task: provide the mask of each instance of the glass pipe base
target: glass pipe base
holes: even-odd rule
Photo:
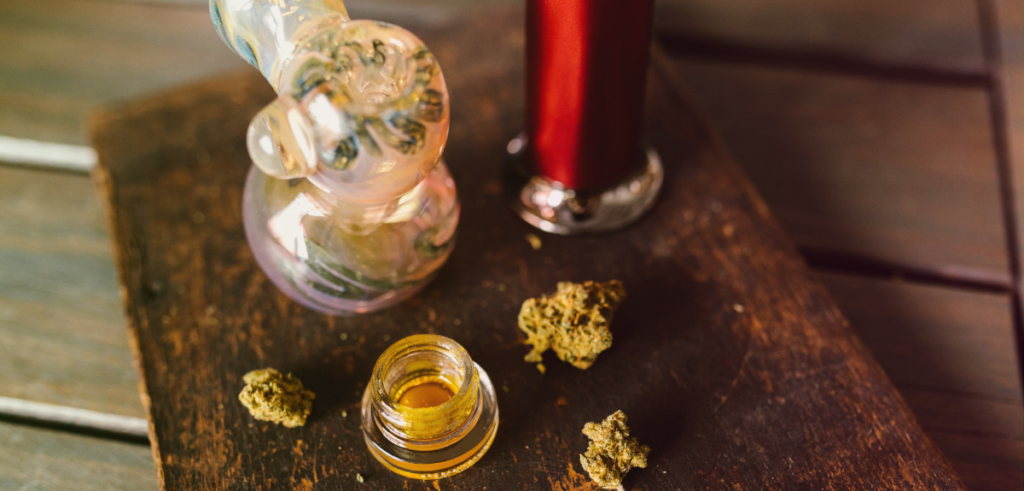
[[[331,315],[344,315],[369,312],[392,306],[414,295],[429,283],[447,259],[454,246],[460,208],[454,182],[444,162],[440,162],[415,188],[393,200],[380,203],[355,203],[341,200],[307,179],[280,180],[269,177],[253,165],[247,178],[243,200],[243,214],[246,236],[257,262],[275,285],[291,298],[312,309]]]
[[[661,188],[664,178],[663,168],[658,154],[651,148],[646,148],[644,165],[614,187],[597,192],[580,192],[566,187],[559,183],[535,174],[526,156],[527,139],[521,135],[508,143],[509,160],[506,166],[503,187],[506,201],[517,215],[533,226],[546,232],[562,235],[611,231],[627,226],[638,219],[652,207]]]

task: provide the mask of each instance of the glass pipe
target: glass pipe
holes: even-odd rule
[[[279,96],[257,114],[247,130],[247,146],[253,162],[245,187],[243,214],[247,237],[258,263],[278,287],[302,304],[329,314],[371,311],[393,305],[418,292],[435,274],[453,249],[460,208],[453,180],[441,157],[449,129],[448,91],[440,68],[428,48],[410,32],[388,23],[350,19],[341,0],[210,0],[211,17],[219,35],[232,50],[262,72]]]

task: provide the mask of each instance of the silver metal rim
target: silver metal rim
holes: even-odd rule
[[[581,193],[536,174],[526,157],[526,136],[520,136],[509,142],[507,149],[509,157],[504,178],[505,199],[514,212],[529,224],[543,231],[555,234],[564,235],[604,232],[620,229],[636,221],[653,206],[664,180],[664,170],[659,156],[653,148],[645,148],[645,164],[617,185],[597,193]]]

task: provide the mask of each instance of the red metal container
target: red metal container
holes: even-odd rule
[[[536,172],[569,188],[581,191],[599,190],[616,185],[644,164],[641,138],[644,93],[653,13],[653,0],[527,0],[527,115],[528,155]]]

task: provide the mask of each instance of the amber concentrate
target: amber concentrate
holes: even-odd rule
[[[439,406],[452,398],[453,393],[447,385],[439,382],[427,382],[410,388],[403,393],[399,399],[398,403],[403,406],[410,408],[426,408]]]

